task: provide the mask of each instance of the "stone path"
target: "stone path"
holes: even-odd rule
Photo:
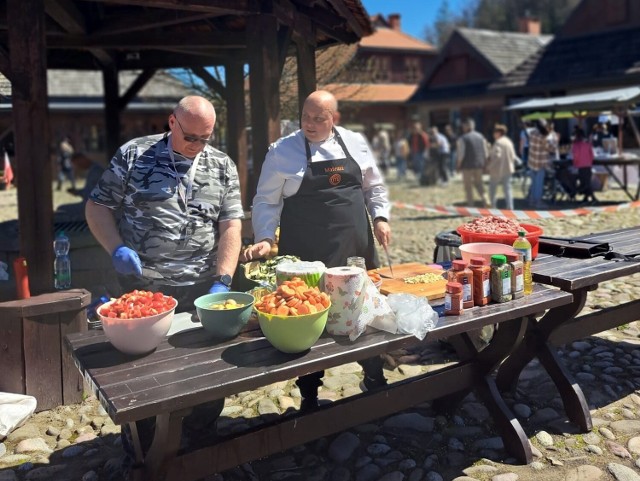
[[[535,360],[524,370],[516,390],[505,399],[522,424],[534,449],[535,460],[530,466],[517,465],[508,457],[483,405],[470,394],[451,417],[440,416],[428,403],[372,423],[209,477],[208,481],[272,480],[385,481],[516,481],[586,481],[599,480],[640,481],[640,325],[639,321],[559,348],[559,354],[568,370],[576,376],[586,396],[594,419],[594,430],[581,435],[567,420],[560,399],[547,375]],[[0,446],[0,481],[29,480],[118,480],[121,454],[119,431],[93,397],[78,405],[61,407],[34,415],[24,426],[16,430]],[[393,241],[391,255],[394,262],[431,261],[433,253],[433,239],[437,232],[453,229],[467,219],[399,209],[392,212]],[[292,380],[228,398],[218,428],[220,434],[236,432],[279,413],[299,407],[300,395]],[[455,355],[439,344],[425,348],[389,353],[386,357],[386,374],[391,382],[439,368],[454,359]],[[640,216],[637,210],[535,222],[551,235],[568,235],[638,225]],[[447,187],[420,188],[413,182],[390,184],[393,200],[430,204],[451,203],[464,197],[458,179]],[[355,363],[328,370],[319,396],[327,402],[360,392],[361,368]],[[585,310],[595,310],[640,296],[640,275],[627,279],[603,283],[597,291],[590,293]],[[624,201],[621,191],[612,190],[598,195],[602,199]],[[0,191],[0,213],[11,203],[8,195]]]

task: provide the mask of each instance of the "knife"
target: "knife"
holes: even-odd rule
[[[387,262],[390,270],[391,277],[394,278],[395,278],[388,250],[386,245],[382,245],[383,248],[386,255]]]

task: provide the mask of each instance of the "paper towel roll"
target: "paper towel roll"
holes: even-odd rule
[[[324,276],[324,291],[329,295],[331,302],[326,329],[329,334],[348,336],[352,331],[361,312],[364,301],[364,291],[366,272],[362,268],[349,266],[351,267],[334,267],[326,270]]]

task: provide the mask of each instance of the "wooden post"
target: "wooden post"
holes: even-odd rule
[[[86,331],[87,327],[85,307],[91,302],[91,293],[83,289],[71,289],[32,297],[28,299],[0,303],[0,365],[5,366],[0,377],[0,391],[31,395],[37,399],[38,411],[81,401],[83,388],[82,378],[75,367],[72,357],[65,346],[64,337],[69,333]]]
[[[107,162],[111,159],[120,145],[120,110],[118,69],[114,66],[103,67],[104,104],[106,148]]]
[[[244,87],[244,63],[240,62],[230,62],[225,65],[226,89],[227,96],[226,100],[227,104],[227,153],[234,160],[237,165],[240,183],[242,199],[242,204],[245,211],[250,209],[253,196],[249,192],[249,185],[253,185],[250,179],[248,168]]]
[[[279,84],[280,78],[277,33],[278,24],[275,16],[268,13],[249,17],[247,24],[247,37],[250,53],[250,87],[252,139],[253,179],[248,192],[251,199],[255,193],[257,182],[268,146],[280,136],[280,117]]]
[[[308,20],[303,23],[301,19],[298,24],[303,32],[297,32],[294,38],[296,44],[298,89],[299,113],[301,114],[303,104],[308,95],[317,89],[315,46],[315,41],[309,41],[315,39],[315,31]]]
[[[18,203],[20,234],[20,252],[26,257],[28,264],[31,294],[37,294],[53,290],[53,232],[52,159],[50,147],[50,133],[47,92],[45,22],[44,3],[39,0],[7,0],[8,34],[12,81],[12,107],[15,137],[16,159],[18,167]]]

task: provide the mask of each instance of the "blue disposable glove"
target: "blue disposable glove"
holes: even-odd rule
[[[118,273],[124,275],[133,275],[142,276],[142,268],[140,259],[138,255],[135,251],[124,245],[120,245],[113,251],[112,258],[113,266]]]
[[[230,288],[221,282],[215,282],[209,290],[208,292],[212,294],[215,293],[225,293],[230,291]]]

